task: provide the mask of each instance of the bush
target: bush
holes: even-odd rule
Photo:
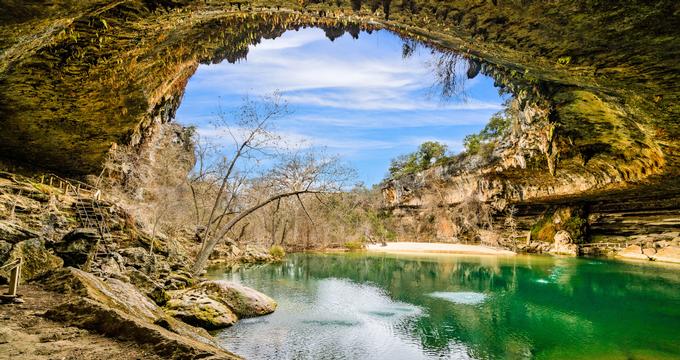
[[[350,251],[356,251],[364,249],[364,243],[363,243],[359,241],[348,241],[343,244],[344,247]]]
[[[531,236],[532,240],[538,240],[546,242],[554,242],[554,236],[557,231],[553,222],[553,217],[551,213],[550,215],[544,216],[535,224],[531,227]]]
[[[397,178],[406,175],[417,173],[425,170],[444,158],[447,151],[447,146],[435,141],[428,141],[421,144],[416,152],[400,156],[391,160],[389,171],[390,178]]]
[[[464,146],[468,154],[473,155],[480,154],[486,158],[490,157],[495,148],[497,140],[504,138],[509,132],[513,118],[504,112],[498,112],[491,117],[484,129],[477,134],[473,134],[469,135],[464,138]]]
[[[554,224],[550,223],[547,223],[539,230],[537,235],[539,240],[546,242],[553,242],[557,230]]]
[[[269,254],[275,258],[278,259],[282,259],[286,255],[285,251],[283,247],[278,245],[273,245],[269,250]]]
[[[562,225],[562,229],[570,233],[574,241],[578,243],[582,242],[585,235],[585,229],[587,221],[579,216],[575,215],[565,221]]]

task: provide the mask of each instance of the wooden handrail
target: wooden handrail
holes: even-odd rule
[[[19,258],[8,264],[3,265],[0,269],[11,268],[10,277],[9,287],[7,292],[4,296],[12,298],[17,296],[17,292],[18,286],[20,282],[21,270],[22,260],[23,259]]]

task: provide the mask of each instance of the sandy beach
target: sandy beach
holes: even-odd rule
[[[481,255],[498,255],[509,256],[516,255],[515,252],[507,250],[478,245],[455,244],[447,243],[431,243],[409,242],[391,242],[383,246],[380,244],[371,244],[366,247],[368,251],[382,252],[411,253],[443,253],[458,254]]]

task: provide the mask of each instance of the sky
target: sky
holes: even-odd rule
[[[501,110],[503,100],[493,86],[493,81],[484,75],[465,81],[465,99],[442,100],[433,90],[434,76],[430,67],[432,55],[429,50],[421,47],[410,58],[402,59],[402,40],[389,31],[362,32],[357,40],[347,34],[331,42],[320,29],[308,28],[284,33],[282,37],[251,46],[247,59],[234,64],[226,62],[210,65],[201,65],[189,82],[176,117],[179,124],[196,126],[200,134],[218,142],[230,143],[231,139],[215,139],[216,130],[212,124],[220,107],[229,114],[242,103],[245,95],[254,100],[279,90],[291,113],[274,124],[275,130],[287,143],[308,148],[324,148],[327,154],[337,155],[356,170],[360,181],[369,186],[380,182],[385,177],[391,158],[414,151],[424,141],[438,141],[447,145],[452,153],[461,152],[464,137],[482,129],[493,113]]]

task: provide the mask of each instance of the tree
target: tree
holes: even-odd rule
[[[506,137],[509,133],[512,122],[512,117],[505,112],[497,112],[490,118],[489,122],[479,133],[468,135],[464,138],[464,146],[468,154],[473,155],[477,154],[488,155],[492,152],[495,147],[497,142]]]
[[[231,138],[233,147],[222,149],[223,160],[217,163],[217,168],[210,177],[198,174],[197,178],[216,177],[220,179],[215,184],[216,190],[211,194],[212,200],[200,230],[201,245],[192,270],[196,275],[203,270],[216,245],[227,238],[238,223],[261,208],[273,203],[279,206],[285,199],[294,198],[304,209],[303,194],[322,194],[340,191],[352,174],[350,170],[342,166],[336,157],[319,156],[313,151],[286,153],[280,153],[278,146],[280,139],[273,130],[273,122],[289,114],[286,104],[277,92],[258,103],[247,98],[233,119],[220,111],[215,125],[222,130]],[[262,163],[265,159],[278,160],[274,165],[256,175],[256,170],[262,170]]]
[[[428,141],[421,144],[416,152],[400,156],[391,160],[389,171],[389,176],[392,178],[397,178],[405,175],[412,174],[425,170],[432,166],[437,161],[445,157],[447,150],[447,146],[435,141]]]

